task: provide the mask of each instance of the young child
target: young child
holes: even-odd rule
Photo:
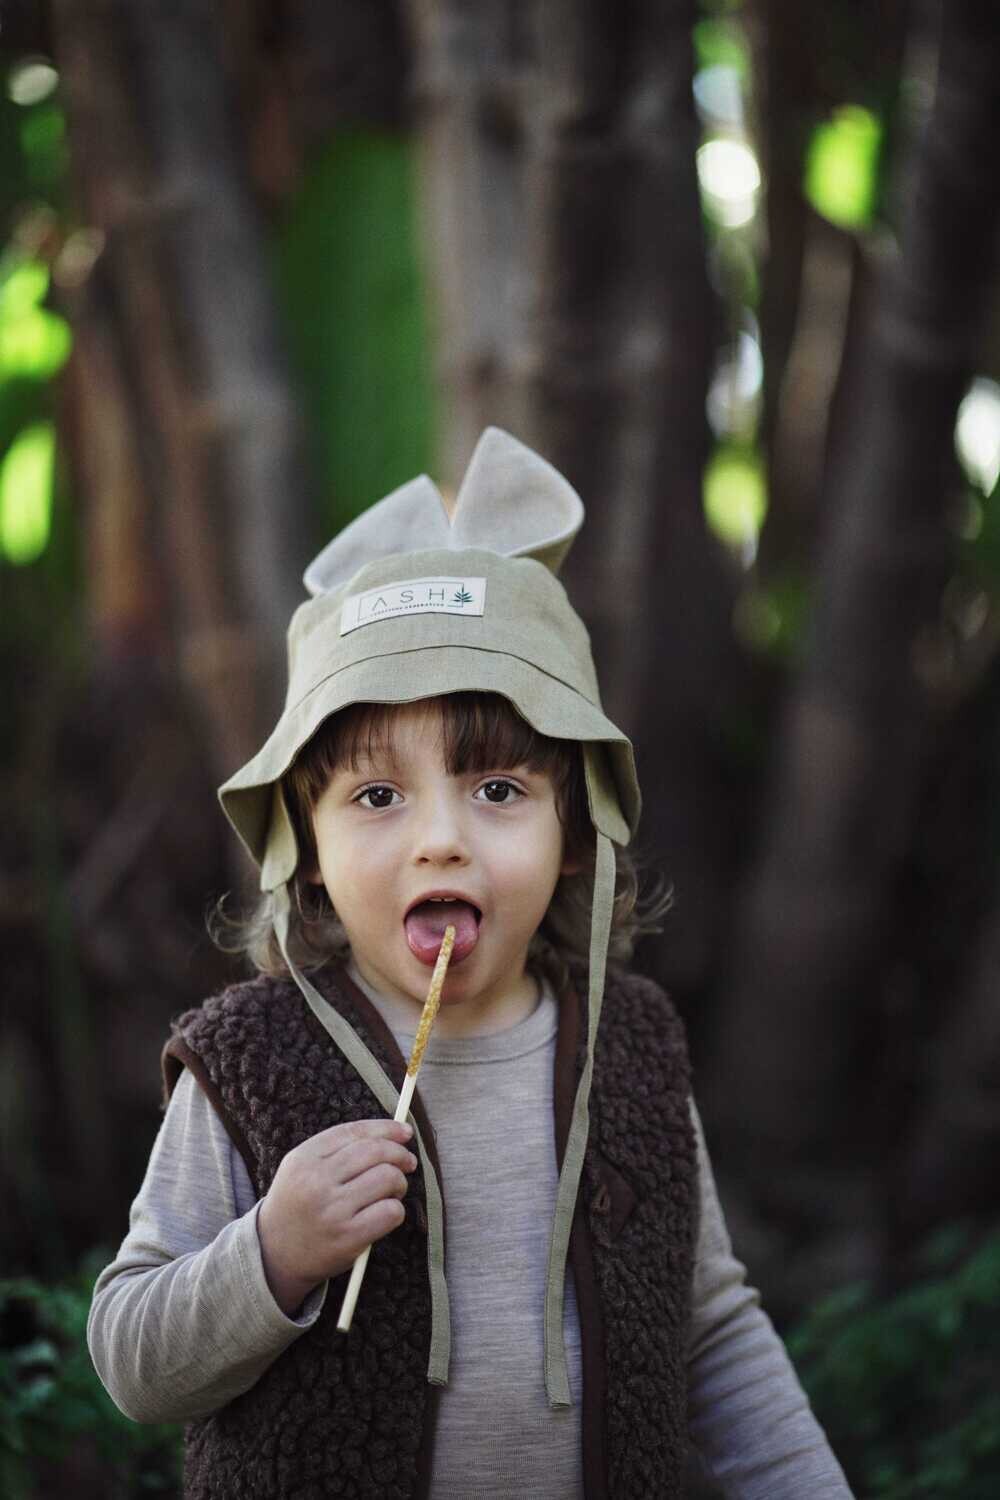
[[[266,746],[221,791],[224,810],[260,868],[263,902],[245,942],[262,973],[180,1018],[163,1056],[169,1104],[118,1258],[98,1278],[89,1327],[91,1355],[113,1398],[134,1419],[187,1421],[186,1494],[192,1497],[511,1497],[562,1500],[682,1496],[688,1439],[727,1497],[848,1497],[849,1491],[776,1337],[731,1252],[691,1096],[682,1027],[662,991],[624,968],[637,928],[634,873],[624,849],[639,816],[639,794],[629,740],[603,715],[586,633],[554,575],[583,519],[579,497],[555,470],[510,436],[491,428],[482,436],[451,515],[426,477],[395,491],[338,536],[305,574],[312,595],[291,623],[288,703]],[[392,1123],[397,1093],[445,926],[451,922],[457,939],[410,1119]],[[375,1242],[349,1334],[335,1328],[353,1258]]]

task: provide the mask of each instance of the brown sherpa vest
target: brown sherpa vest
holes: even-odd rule
[[[663,991],[645,978],[609,977],[596,1052],[590,1135],[571,1245],[583,1350],[583,1461],[586,1500],[681,1497],[686,1443],[686,1340],[696,1222],[696,1152],[688,1105],[689,1075],[682,1027]],[[332,1283],[318,1322],[282,1354],[247,1393],[187,1429],[184,1494],[191,1500],[397,1500],[429,1494],[437,1392],[425,1381],[431,1330],[423,1172],[410,1178],[405,1223],[372,1254],[351,1332],[340,1336],[334,1326],[347,1277]],[[232,988],[179,1019],[163,1056],[167,1089],[187,1065],[208,1094],[245,1161],[258,1193],[265,1194],[286,1151],[327,1126],[385,1113],[290,982],[261,978]],[[349,1020],[398,1085],[406,1065],[384,1023],[340,968],[314,976],[323,996]],[[586,993],[585,974],[577,973],[561,1004],[555,1083],[557,1151],[563,1153],[583,1046],[583,1019],[577,993]],[[426,1142],[433,1142],[417,1093],[414,1109]]]

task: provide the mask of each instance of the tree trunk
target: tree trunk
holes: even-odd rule
[[[152,543],[149,493],[143,478],[137,420],[124,369],[112,311],[111,290],[105,266],[99,261],[75,285],[63,288],[60,301],[72,324],[74,339],[63,432],[69,440],[72,467],[80,499],[84,585],[83,590],[97,661],[105,669],[135,657],[164,666],[169,656],[169,636],[165,619],[165,584],[158,555]]]
[[[851,232],[825,221],[810,205],[802,187],[810,135],[832,110],[849,102],[878,109],[888,125],[893,121],[908,9],[905,0],[832,0],[819,13],[790,0],[754,0],[747,17],[753,45],[756,111],[766,192],[767,250],[762,271],[760,326],[764,363],[764,400],[760,435],[768,460],[768,516],[761,540],[760,565],[765,579],[803,573],[812,558],[816,536],[830,405],[844,348],[846,320],[856,260]]]
[[[522,242],[525,225],[523,137],[524,96],[531,80],[525,33],[527,8],[505,0],[488,0],[471,8],[455,0],[408,0],[414,48],[413,94],[420,176],[420,205],[427,275],[434,315],[436,372],[444,417],[439,434],[439,467],[446,484],[457,485],[482,427],[493,423],[518,432],[522,429],[514,402],[527,306]]]
[[[52,18],[72,126],[73,168],[81,201],[90,222],[102,230],[135,392],[139,444],[172,593],[173,633],[181,671],[209,726],[210,755],[221,778],[256,747],[278,704],[284,628],[301,592],[295,574],[310,545],[299,435],[266,268],[260,228],[244,181],[211,12],[196,3],[130,5],[108,0],[83,7],[57,0]]]
[[[843,369],[844,394],[824,503],[828,517],[810,654],[791,698],[774,768],[764,848],[745,890],[733,957],[731,991],[720,1037],[717,1109],[729,1121],[734,1148],[752,1146],[779,1196],[783,1177],[776,1164],[818,1147],[837,1150],[854,1134],[868,1145],[861,1084],[879,1063],[866,1049],[889,949],[888,918],[896,873],[911,834],[914,801],[926,752],[939,603],[950,559],[946,516],[952,493],[953,433],[957,403],[970,374],[990,284],[1000,185],[995,166],[1000,135],[1000,39],[993,7],[981,0],[945,5],[935,103],[919,152],[898,253],[876,270],[858,321],[861,333]]]
[[[635,738],[648,797],[643,842],[676,886],[678,910],[656,960],[663,976],[683,988],[703,985],[712,963],[727,826],[720,791],[720,722],[731,705],[734,664],[729,621],[736,580],[706,532],[701,504],[701,475],[709,447],[704,405],[713,348],[714,311],[707,284],[695,163],[691,33],[698,9],[690,0],[667,6],[583,7],[557,0],[465,8],[450,0],[416,3],[418,125],[422,136],[429,257],[441,324],[445,472],[457,478],[483,425],[505,424],[551,459],[583,493],[589,517],[565,570],[571,595],[592,630],[606,706]]]

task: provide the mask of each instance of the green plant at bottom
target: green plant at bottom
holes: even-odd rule
[[[51,1493],[100,1496],[102,1500],[125,1500],[150,1495],[172,1496],[180,1493],[179,1432],[173,1425],[138,1425],[122,1415],[104,1390],[92,1366],[86,1344],[86,1322],[97,1267],[108,1259],[98,1253],[73,1278],[48,1286],[29,1279],[0,1281],[0,1493],[8,1500],[33,1500]]]
[[[943,1233],[924,1251],[920,1279],[894,1296],[881,1298],[864,1283],[839,1290],[812,1309],[786,1341],[805,1388],[857,1495],[869,1500],[992,1500],[1000,1493],[1000,1397],[996,1377],[1000,1332],[1000,1230],[974,1241],[970,1232],[959,1227]],[[172,1496],[180,1493],[179,1430],[172,1426],[139,1426],[122,1415],[104,1391],[90,1362],[85,1335],[93,1279],[107,1257],[98,1251],[76,1276],[49,1287],[28,1279],[0,1281],[0,1492],[6,1500],[41,1500],[49,1495],[73,1493],[77,1500],[134,1500],[149,1495]]]
[[[865,1284],[844,1288],[817,1305],[787,1339],[788,1349],[817,1414],[857,1493],[869,1500],[994,1500],[1000,1493],[1000,1393],[997,1388],[997,1350],[1000,1346],[1000,1231],[974,1241],[970,1231],[957,1226],[941,1233],[922,1253],[920,1279],[894,1296],[881,1299]]]

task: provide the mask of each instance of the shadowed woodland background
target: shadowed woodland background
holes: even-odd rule
[[[363,6],[192,0],[10,0],[0,15],[0,671],[0,911],[5,959],[0,1091],[4,1141],[3,1271],[57,1282],[92,1248],[117,1246],[158,1120],[158,1051],[171,1018],[234,975],[204,934],[207,907],[248,878],[214,804],[214,787],[257,746],[281,701],[284,629],[312,553],[359,510],[422,469],[454,487],[483,425],[497,422],[539,449],[579,487],[589,514],[565,579],[592,632],[608,710],[635,738],[646,805],[641,851],[673,884],[674,909],[640,961],[673,992],[688,1019],[704,1116],[735,1241],[783,1326],[845,1283],[887,1298],[924,1271],[927,1237],[947,1231],[951,1268],[989,1243],[1000,1215],[1000,508],[1000,328],[996,245],[1000,179],[1000,20],[987,0],[586,4],[560,0],[368,0]],[[904,1463],[874,1494],[983,1494],[968,1475],[912,1490]],[[99,1458],[70,1443],[76,1494],[104,1494]],[[933,1398],[967,1412],[985,1361]],[[978,1317],[1000,1318],[1000,1256],[994,1257]],[[18,1391],[39,1372],[29,1359],[8,1376]],[[856,1300],[839,1311],[848,1332],[866,1315]],[[940,1330],[946,1362],[964,1314]],[[1000,1451],[1000,1410],[980,1446]],[[877,1364],[883,1333],[857,1359]]]

